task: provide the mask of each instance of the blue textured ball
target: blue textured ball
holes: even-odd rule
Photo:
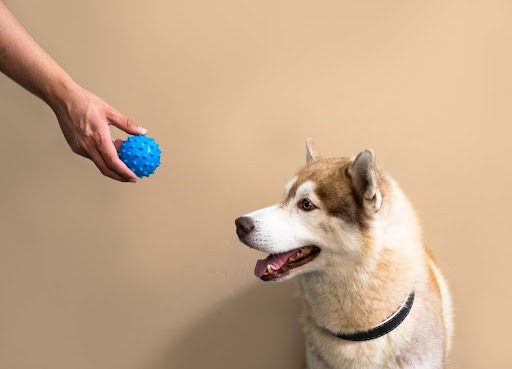
[[[150,138],[144,135],[139,135],[130,137],[125,141],[123,143],[118,152],[120,158],[128,167],[132,171],[140,178],[150,176],[160,164],[161,151],[158,145],[153,138]]]

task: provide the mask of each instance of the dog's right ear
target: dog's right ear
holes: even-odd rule
[[[361,152],[357,155],[347,173],[351,179],[353,185],[365,208],[369,213],[376,212],[381,208],[382,202],[382,197],[380,189],[380,177],[375,162],[375,155],[372,149],[368,149]]]
[[[314,147],[313,141],[311,138],[307,138],[306,143],[306,162],[308,163],[316,159],[320,156]]]

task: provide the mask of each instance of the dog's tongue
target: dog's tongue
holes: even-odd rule
[[[274,255],[269,255],[266,259],[257,261],[254,272],[257,277],[261,278],[264,274],[269,264],[273,270],[277,270],[281,268],[286,262],[288,258],[295,254],[298,250],[293,250],[288,252]]]

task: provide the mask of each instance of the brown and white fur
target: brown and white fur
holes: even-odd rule
[[[293,249],[314,246],[321,251],[303,265],[283,268],[284,272],[269,269],[261,279],[277,281],[298,277],[304,307],[301,321],[305,335],[307,365],[308,369],[370,369],[381,368],[396,369],[444,369],[453,329],[451,300],[447,285],[429,251],[424,247],[417,218],[411,205],[395,181],[376,166],[373,150],[365,150],[353,158],[320,158],[308,139],[307,148],[307,164],[286,186],[284,198],[277,204],[251,213],[237,219],[237,232],[242,242],[253,248],[274,255],[280,255]],[[404,303],[409,293],[415,290],[415,301],[409,314],[402,324],[386,335],[370,341],[358,342],[344,341],[329,332],[351,333],[369,330],[389,318]]]

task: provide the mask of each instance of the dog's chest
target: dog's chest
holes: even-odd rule
[[[404,368],[392,359],[397,353],[396,348],[388,342],[383,343],[382,340],[376,340],[369,342],[349,342],[341,340],[336,337],[328,337],[324,334],[318,335],[310,335],[307,339],[306,350],[307,348],[308,369],[339,369],[343,368],[358,369],[374,369],[376,368],[397,369]]]
[[[408,327],[401,327],[385,336],[377,339],[363,342],[352,342],[342,340],[316,327],[310,326],[308,330],[305,326],[306,336],[306,353],[308,369],[434,369],[443,369],[443,351],[422,345],[414,338],[408,334],[409,339],[405,339],[404,332],[397,332],[404,328],[408,331]]]

